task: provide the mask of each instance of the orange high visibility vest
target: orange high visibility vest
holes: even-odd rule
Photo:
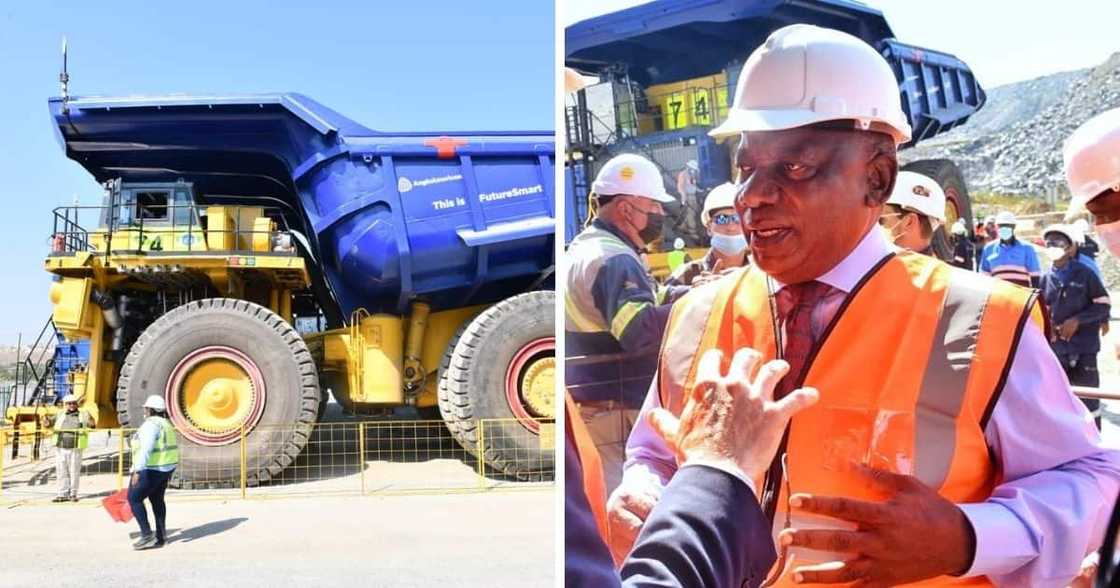
[[[784,527],[789,491],[870,500],[884,499],[843,468],[850,460],[915,476],[957,504],[986,500],[997,482],[998,470],[990,458],[983,432],[1008,374],[1018,341],[1028,318],[1042,326],[1043,316],[1034,291],[954,267],[924,255],[904,253],[886,257],[853,289],[811,353],[803,384],[818,389],[821,401],[792,419],[785,446],[785,473],[755,482],[770,492],[775,534]],[[659,386],[662,404],[678,414],[693,383],[699,357],[711,348],[723,350],[725,371],[736,349],[756,348],[767,361],[778,357],[775,332],[777,313],[767,276],[752,266],[711,286],[696,290],[678,302],[672,313],[660,359]],[[987,579],[942,577],[918,585],[991,585]],[[794,512],[792,527],[841,525]],[[839,558],[804,549],[795,554],[800,565]],[[789,568],[776,585],[793,586]]]
[[[588,431],[577,406],[569,394],[565,391],[566,427],[574,442],[576,451],[582,468],[583,487],[598,529],[605,544],[610,545],[610,537],[606,511],[606,494],[600,455]]]

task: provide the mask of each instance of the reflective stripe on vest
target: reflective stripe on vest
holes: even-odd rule
[[[792,491],[881,501],[862,481],[845,471],[847,462],[855,461],[916,476],[948,499],[959,503],[986,500],[994,486],[997,471],[989,456],[983,429],[1004,383],[1020,335],[1028,317],[1039,317],[1035,293],[1001,281],[962,270],[918,254],[902,254],[886,259],[849,295],[812,353],[804,384],[820,390],[820,402],[793,419],[786,446],[789,484]],[[747,269],[734,280],[722,283],[709,309],[674,309],[662,356],[663,369],[670,359],[678,364],[673,373],[679,378],[683,353],[690,356],[685,384],[662,390],[662,404],[679,413],[681,400],[694,381],[699,355],[715,346],[723,350],[725,370],[736,348],[753,347],[767,360],[775,358],[774,321],[766,276],[756,269]],[[783,527],[787,497],[785,486],[772,479],[770,488],[779,488],[775,532]],[[800,565],[838,558],[806,550],[795,554]],[[928,585],[988,584],[986,579],[938,578]],[[825,523],[794,514],[794,527]],[[699,344],[686,351],[669,351],[679,343],[685,346],[698,339]],[[786,572],[777,585],[793,585]],[[699,337],[693,332],[698,324],[705,324]],[[698,315],[707,314],[706,322],[695,322]]]
[[[566,427],[571,434],[581,466],[583,479],[583,488],[600,534],[605,544],[610,545],[610,536],[606,510],[606,492],[600,455],[583,421],[578,407],[569,394],[565,393]]]
[[[668,253],[666,257],[668,266],[670,272],[674,272],[681,265],[686,261],[687,253],[681,250],[673,250]]]
[[[148,418],[159,424],[160,430],[147,461],[145,468],[153,468],[171,465],[177,465],[179,461],[179,451],[177,443],[177,435],[174,427],[169,420],[161,417],[153,416]],[[132,443],[132,463],[137,463],[141,443],[137,440]]]
[[[63,445],[69,445],[71,442],[64,442],[62,438],[76,435],[77,438],[76,449],[84,449],[88,447],[88,430],[81,423],[80,411],[74,415],[64,413],[60,421],[56,424],[55,429],[54,441],[56,447],[62,448],[72,449],[76,447],[63,447]]]
[[[611,326],[596,305],[591,291],[600,270],[608,259],[621,255],[631,257],[639,266],[643,265],[640,257],[631,247],[609,231],[593,226],[580,233],[571,243],[565,256],[568,267],[564,297],[565,311],[565,329],[573,332],[596,333],[612,332]],[[649,285],[651,296],[657,296],[652,281]]]

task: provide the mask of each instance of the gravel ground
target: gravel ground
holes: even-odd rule
[[[134,553],[129,546],[137,534],[136,523],[113,523],[95,500],[60,506],[22,505],[0,510],[4,533],[0,538],[0,585],[9,586],[291,586],[551,586],[555,584],[554,495],[550,490],[459,495],[208,501],[174,501],[168,507],[169,540],[165,548]]]

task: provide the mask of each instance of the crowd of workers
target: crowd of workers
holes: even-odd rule
[[[893,71],[875,50],[845,32],[794,24],[775,32],[744,64],[728,119],[711,134],[739,139],[736,182],[711,190],[700,216],[712,246],[701,260],[673,259],[674,272],[662,285],[653,280],[641,254],[660,240],[668,194],[656,165],[634,154],[608,160],[591,186],[599,213],[566,254],[566,578],[569,586],[643,585],[736,586],[850,583],[878,586],[927,581],[932,585],[1062,586],[1089,580],[1120,483],[1120,453],[1102,446],[1095,402],[1081,403],[1070,385],[1098,386],[1096,359],[1110,304],[1084,227],[1060,224],[1042,231],[1049,269],[1043,274],[1034,245],[1017,239],[1015,215],[1003,211],[983,224],[974,243],[963,220],[946,229],[954,236],[950,264],[936,259],[930,246],[945,217],[945,193],[933,178],[899,169],[895,151],[911,134]],[[1066,172],[1075,203],[1088,207],[1105,248],[1120,256],[1120,111],[1110,111],[1083,125],[1065,144]],[[688,168],[676,181],[682,199],[696,182]]]

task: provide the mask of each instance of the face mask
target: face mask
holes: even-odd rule
[[[657,213],[646,213],[646,224],[644,228],[639,231],[639,236],[646,245],[654,242],[662,235],[662,227],[665,216]]]
[[[1011,239],[1014,235],[1014,229],[1010,227],[1000,227],[998,230],[998,234],[1001,240],[1007,241]]]
[[[1120,221],[1110,223],[1101,225],[1096,225],[1095,229],[1101,242],[1108,251],[1114,256],[1120,257]]]
[[[1065,250],[1059,247],[1049,247],[1045,249],[1046,256],[1053,262],[1055,262],[1061,259],[1065,256]]]
[[[732,235],[715,234],[711,236],[711,246],[718,251],[726,255],[735,255],[741,253],[747,246],[747,240],[742,234]]]

